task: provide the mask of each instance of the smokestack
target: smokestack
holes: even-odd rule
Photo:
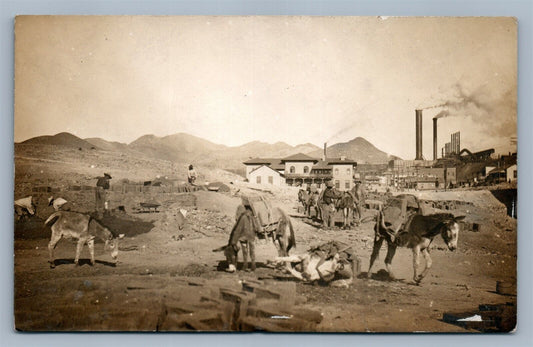
[[[324,143],[323,154],[323,161],[326,161],[327,155],[327,142]]]
[[[416,155],[415,160],[423,160],[422,147],[422,110],[415,110],[416,132]]]
[[[437,160],[437,123],[438,119],[437,118],[433,118],[433,160]]]

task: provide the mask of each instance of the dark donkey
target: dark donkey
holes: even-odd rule
[[[231,232],[228,244],[219,248],[213,250],[213,252],[224,251],[228,264],[227,272],[232,272],[236,271],[237,260],[240,247],[243,249],[243,270],[248,270],[248,255],[250,255],[252,272],[256,269],[255,258],[255,247],[254,242],[256,235],[260,230],[259,226],[254,217],[253,212],[247,208],[238,217],[236,222]]]
[[[335,206],[337,210],[341,210],[343,214],[343,228],[347,228],[352,225],[352,221],[350,218],[353,214],[356,208],[356,201],[354,197],[351,192],[345,191],[340,198],[336,201]]]
[[[394,278],[391,264],[397,247],[406,247],[411,249],[413,254],[413,268],[414,270],[413,281],[418,284],[426,276],[432,265],[432,261],[429,252],[429,247],[435,237],[440,234],[449,249],[453,251],[457,248],[458,235],[460,230],[460,226],[459,222],[465,218],[465,216],[454,217],[454,215],[447,213],[437,213],[439,214],[424,215],[416,214],[411,216],[403,229],[399,231],[396,235],[391,235],[391,231],[386,235],[376,235],[374,246],[370,261],[370,264],[367,276],[370,277],[373,264],[378,256],[383,240],[387,240],[388,249],[385,261],[390,278]],[[419,258],[421,252],[427,262],[424,269],[419,275]],[[380,228],[376,225],[376,230],[385,228],[383,224]]]

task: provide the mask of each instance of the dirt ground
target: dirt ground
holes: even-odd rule
[[[19,331],[128,331],[235,330],[241,328],[222,324],[226,320],[205,318],[200,325],[184,324],[183,316],[213,312],[227,312],[227,303],[219,297],[224,290],[239,292],[245,283],[261,283],[286,292],[291,291],[291,309],[295,317],[301,312],[309,312],[304,320],[313,324],[277,325],[283,331],[355,332],[470,332],[495,331],[475,324],[451,324],[443,318],[452,314],[470,316],[484,305],[506,304],[507,322],[501,330],[510,330],[509,320],[516,319],[516,220],[507,216],[505,207],[488,190],[415,193],[427,201],[463,201],[450,211],[457,215],[466,215],[466,226],[476,222],[481,226],[477,232],[465,227],[460,233],[457,251],[449,251],[440,237],[436,238],[430,249],[434,267],[419,286],[412,282],[412,258],[409,249],[398,249],[393,264],[398,281],[391,281],[384,270],[385,246],[370,279],[365,278],[373,240],[373,222],[369,221],[347,230],[338,227],[328,230],[318,228],[297,213],[297,189],[279,189],[261,193],[246,184],[227,181],[232,191],[227,193],[200,191],[189,193],[126,193],[111,191],[109,197],[114,212],[100,221],[116,235],[125,234],[120,241],[118,261],[114,261],[101,242],[96,244],[96,264],[90,267],[88,249],[84,247],[79,267],[74,265],[75,243],[69,240],[60,241],[55,251],[55,269],[49,268],[47,247],[51,230],[42,223],[54,211],[45,205],[48,193],[33,193],[38,203],[37,216],[15,223],[14,245],[15,261],[15,324]],[[312,285],[289,280],[284,273],[268,265],[278,254],[271,241],[260,239],[256,241],[257,270],[253,272],[226,273],[224,254],[211,251],[227,243],[241,194],[262,193],[275,205],[290,213],[295,228],[297,246],[290,254],[301,254],[311,247],[334,239],[351,244],[360,260],[361,274],[349,288],[334,288],[318,284]],[[74,211],[92,212],[94,204],[94,191],[63,191],[56,193],[74,204]],[[156,213],[143,213],[138,209],[139,203],[148,199],[159,201],[161,206]],[[21,195],[36,182],[20,173],[15,185]],[[496,292],[497,281],[511,284],[511,295],[503,295]],[[178,209],[186,209],[188,213],[183,224]],[[255,328],[269,330],[266,323]],[[365,210],[365,216],[372,216],[373,210]],[[124,211],[118,211],[117,206],[124,206]],[[289,312],[281,307],[279,313]]]
[[[183,281],[193,278],[204,281],[201,287],[220,286],[237,288],[240,280],[270,278],[282,273],[265,265],[277,255],[274,245],[264,240],[257,240],[258,268],[255,273],[240,272],[233,274],[224,272],[224,255],[210,251],[225,244],[234,220],[234,213],[241,198],[229,194],[201,191],[159,197],[164,203],[159,213],[125,213],[115,213],[101,221],[115,233],[127,235],[121,240],[119,262],[114,262],[101,243],[96,245],[97,264],[92,268],[88,262],[88,250],[83,249],[81,266],[76,267],[73,262],[75,243],[67,240],[60,241],[55,252],[57,267],[51,270],[47,264],[48,254],[49,229],[43,227],[42,219],[17,223],[15,237],[15,307],[16,327],[21,330],[156,330],[163,298],[183,296]],[[472,205],[465,211],[458,210],[453,212],[467,215],[470,220],[485,220],[480,232],[462,231],[457,252],[448,251],[441,239],[436,239],[431,251],[434,264],[429,276],[419,286],[412,284],[412,264],[410,250],[399,249],[393,264],[399,281],[390,281],[384,272],[382,261],[378,265],[372,279],[365,278],[373,238],[372,221],[346,231],[338,227],[330,230],[318,229],[308,224],[306,218],[293,218],[298,246],[292,253],[302,253],[310,247],[332,239],[352,244],[361,260],[362,275],[347,289],[297,283],[295,287],[300,306],[321,312],[324,318],[316,327],[316,331],[395,332],[430,331],[439,332],[463,332],[465,328],[443,322],[443,314],[475,311],[481,304],[500,304],[517,301],[515,296],[504,296],[496,293],[496,281],[516,282],[516,222],[507,217]],[[177,218],[179,208],[188,209],[185,225],[179,230]],[[280,203],[290,213],[296,213],[296,193],[291,204]],[[137,282],[144,283],[139,290]]]

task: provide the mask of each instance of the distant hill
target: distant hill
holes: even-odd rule
[[[293,146],[283,142],[277,142],[273,144],[257,141],[250,142],[240,146],[231,147],[214,143],[198,137],[184,133],[179,133],[162,137],[151,135],[144,135],[129,144],[117,142],[111,142],[101,138],[93,138],[81,139],[69,133],[64,132],[53,136],[41,136],[26,140],[21,144],[46,145],[57,145],[76,148],[88,149],[92,148],[121,153],[136,153],[141,156],[146,156],[151,158],[165,160],[186,165],[190,164],[232,170],[243,168],[242,162],[254,157],[262,157],[281,158],[299,153],[303,153],[318,158],[322,158],[323,150],[319,147],[309,143]],[[380,150],[363,138],[358,137],[348,142],[335,144],[327,148],[328,157],[336,157],[345,156],[360,163],[377,164],[386,163],[390,160],[397,157],[391,156]]]
[[[63,132],[52,136],[46,135],[32,138],[25,141],[21,142],[21,144],[30,145],[52,145],[69,147],[87,149],[97,149],[98,147],[78,137],[67,132]]]
[[[305,153],[319,149],[316,145],[308,144],[293,146],[283,142],[277,142],[273,144],[257,141],[253,141],[237,147],[227,147],[222,150],[215,152],[208,153],[197,160],[205,166],[211,165],[226,169],[243,168],[242,162],[254,157],[271,157],[282,158],[301,152]]]
[[[103,150],[120,152],[128,150],[128,145],[124,143],[116,142],[110,142],[105,140],[101,138],[85,138],[87,139],[83,139],[88,142],[94,146]]]
[[[397,157],[388,155],[388,154],[378,149],[372,144],[362,137],[358,137],[345,143],[340,143],[327,147],[327,157],[336,157],[345,156],[350,159],[354,160],[359,163],[378,164],[386,163],[390,160]],[[322,149],[306,154],[319,158],[323,156],[323,150]]]
[[[215,144],[211,142],[198,137],[183,133],[176,134],[163,137],[158,137],[154,135],[145,135],[139,138],[128,145],[129,148],[138,151],[155,158],[177,162],[190,163],[202,161],[203,158],[213,152],[224,150],[227,146]]]

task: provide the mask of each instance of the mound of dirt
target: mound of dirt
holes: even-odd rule
[[[108,228],[115,237],[123,233],[126,237],[130,237],[145,233],[151,230],[155,225],[151,222],[144,221],[123,213],[119,215],[117,214],[105,216],[101,219],[97,219],[100,224]],[[20,221],[15,221],[15,239],[19,240],[40,239],[49,239],[51,235],[50,227],[44,224],[45,220],[36,216]]]
[[[204,191],[199,191],[192,194],[197,197],[196,206],[199,210],[205,210],[209,211],[218,212],[224,215],[234,218],[237,207],[241,203],[241,199],[237,197],[226,194],[216,192]]]

